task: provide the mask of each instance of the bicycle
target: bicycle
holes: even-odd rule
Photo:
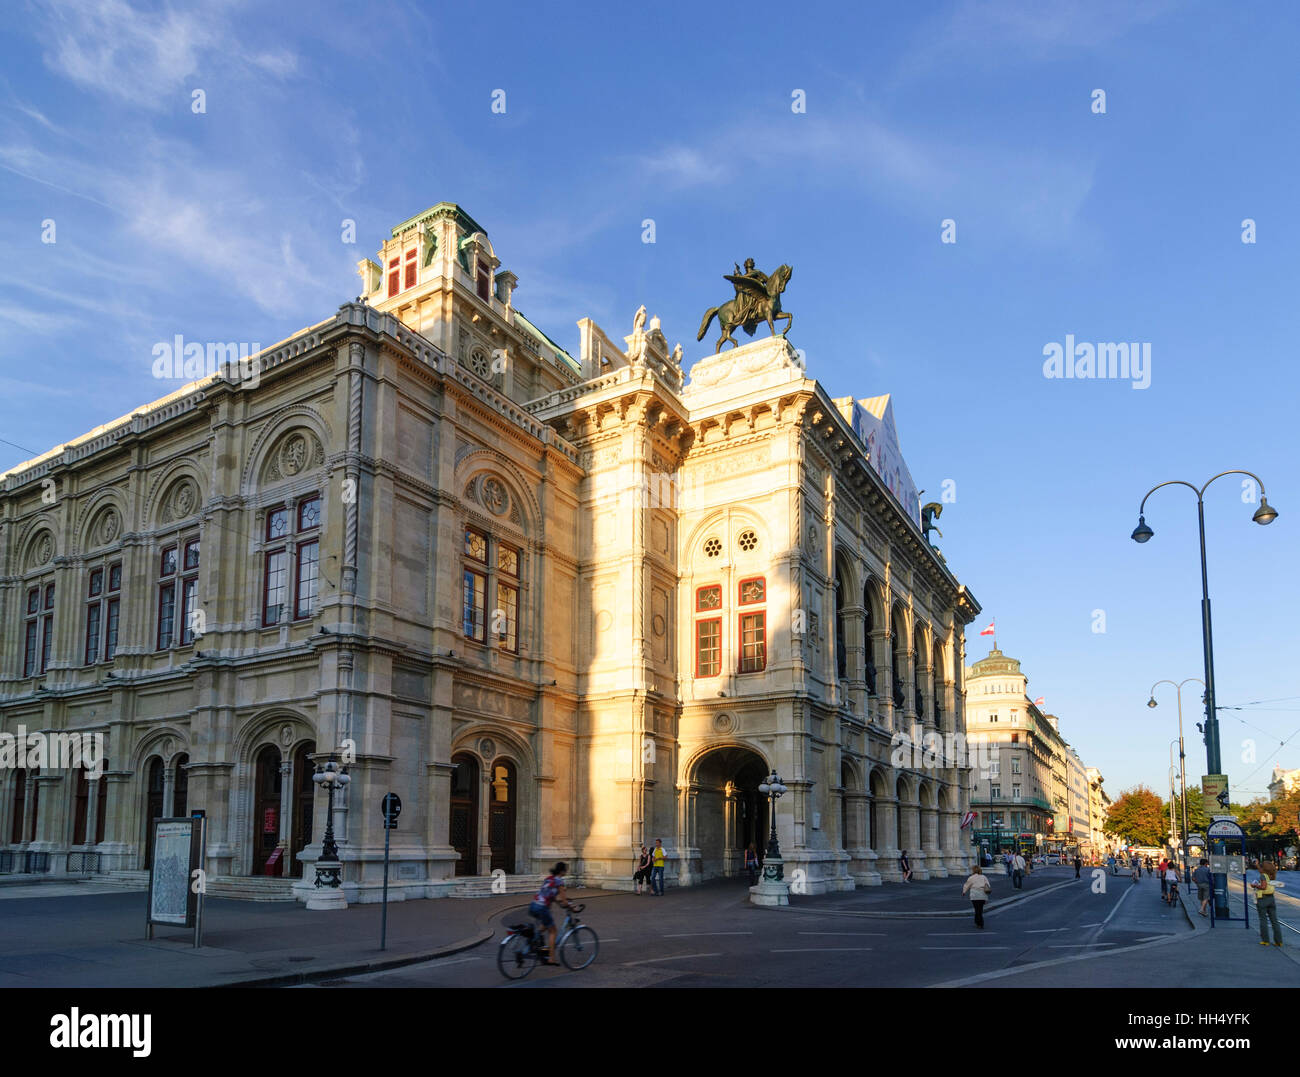
[[[545,932],[539,924],[517,923],[510,926],[498,949],[497,962],[501,973],[508,979],[522,979],[545,960]],[[568,969],[575,971],[587,968],[597,957],[600,940],[593,928],[580,922],[579,915],[586,907],[582,904],[573,904],[568,907],[566,918],[557,935],[557,948],[561,962]]]

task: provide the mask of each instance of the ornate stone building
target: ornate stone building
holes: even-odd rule
[[[957,824],[969,801],[969,770],[948,756],[922,768],[890,766],[895,731],[963,732],[964,627],[980,609],[919,531],[916,505],[902,503],[869,460],[852,400],[832,400],[779,336],[701,359],[684,378],[680,354],[642,310],[621,346],[586,319],[575,359],[514,308],[515,276],[502,267],[484,230],[457,206],[444,202],[396,227],[375,261],[360,263],[365,296],[260,355],[253,377],[229,367],[0,475],[0,731],[101,733],[108,749],[102,778],[61,770],[0,772],[0,870],[138,870],[149,863],[149,819],[203,808],[209,820],[209,875],[313,877],[325,810],[311,780],[314,759],[342,754],[353,777],[334,814],[349,899],[378,900],[384,837],[378,803],[391,790],[405,802],[393,843],[395,897],[437,896],[496,870],[527,878],[563,857],[587,883],[628,887],[638,845],[662,837],[678,884],[739,874],[746,844],[764,848],[769,816],[755,786],[774,767],[791,790],[776,811],[786,868],[815,892],[895,879],[902,847],[921,876],[963,871],[970,860]]]

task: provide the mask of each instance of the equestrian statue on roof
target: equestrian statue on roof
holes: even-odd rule
[[[766,322],[772,335],[776,335],[774,321],[785,320],[786,324],[781,335],[785,337],[792,323],[792,315],[781,311],[780,298],[792,274],[792,267],[783,263],[770,276],[757,269],[753,258],[746,258],[743,272],[737,264],[734,274],[723,277],[734,286],[736,298],[706,312],[696,340],[703,339],[714,317],[718,317],[722,333],[715,348],[715,354],[721,351],[724,342],[729,340],[735,347],[740,344],[732,335],[732,330],[739,327],[752,337],[759,323]]]

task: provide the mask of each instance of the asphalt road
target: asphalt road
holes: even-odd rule
[[[1089,874],[1075,883],[1071,869],[1048,869],[1070,884],[1001,909],[996,901],[985,913],[987,928],[975,929],[972,917],[885,918],[837,909],[760,909],[748,904],[744,886],[723,885],[669,892],[664,898],[618,894],[590,900],[581,918],[599,933],[602,945],[596,962],[583,972],[537,967],[524,981],[506,981],[495,966],[499,935],[479,948],[447,958],[397,970],[323,982],[320,987],[505,987],[510,988],[696,986],[739,987],[936,986],[1048,961],[1059,985],[1087,985],[1090,963],[1068,959],[1190,932],[1183,912],[1160,902],[1158,883],[1150,876],[1135,884],[1126,876],[1105,877],[1105,891],[1096,892]],[[502,924],[526,919],[522,909],[500,917]]]

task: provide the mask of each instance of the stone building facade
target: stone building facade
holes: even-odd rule
[[[324,799],[310,780],[317,760],[340,756],[353,778],[333,812],[349,900],[378,900],[384,840],[379,802],[391,790],[405,803],[392,848],[393,897],[441,896],[465,878],[533,876],[563,858],[591,885],[628,886],[639,843],[662,837],[678,885],[739,873],[747,843],[763,849],[770,819],[756,785],[774,768],[790,790],[776,810],[785,868],[815,893],[895,879],[904,847],[920,877],[964,871],[970,859],[957,825],[970,800],[970,770],[954,755],[925,766],[892,766],[889,745],[898,731],[964,731],[964,627],[980,611],[875,469],[852,425],[852,401],[833,401],[779,336],[701,359],[689,371],[644,307],[620,345],[585,318],[575,359],[514,308],[515,275],[503,269],[484,229],[456,205],[444,202],[396,227],[375,260],[361,262],[364,296],[257,357],[254,373],[231,366],[0,475],[0,732],[99,734],[108,758],[102,776],[50,767],[0,770],[0,870],[138,870],[148,864],[151,818],[205,811],[209,876],[273,875],[309,889],[323,831]]]

